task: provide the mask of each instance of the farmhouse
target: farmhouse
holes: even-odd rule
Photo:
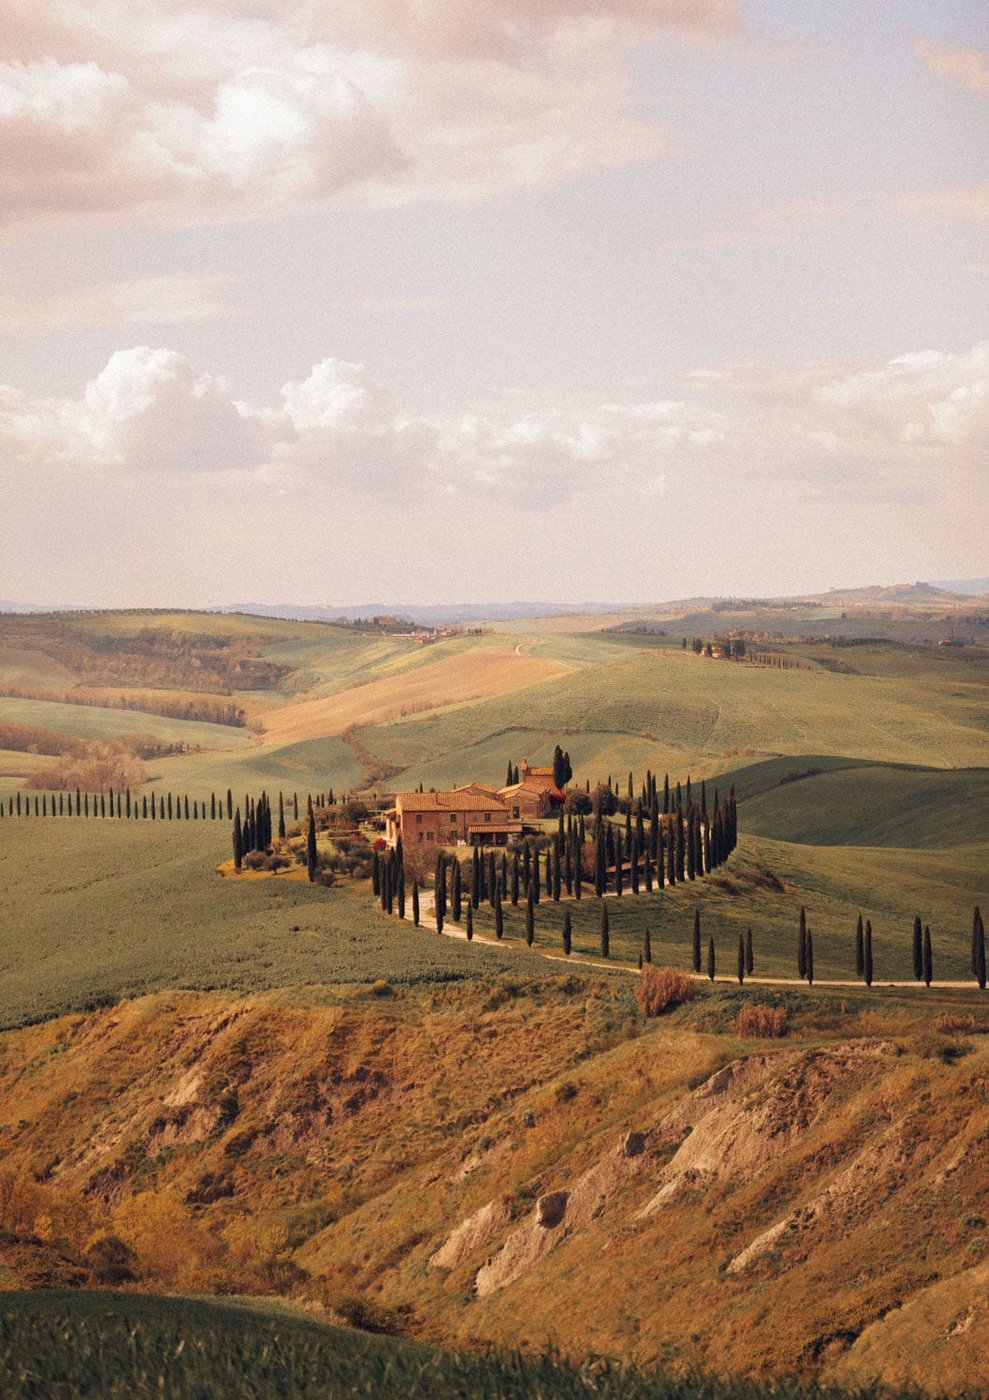
[[[512,810],[514,816],[532,820],[544,818],[553,807],[562,801],[564,794],[556,788],[552,767],[531,767],[528,758],[524,758],[519,771],[520,782],[500,789],[500,796]]]
[[[402,793],[396,795],[395,806],[386,813],[386,839],[393,845],[401,835],[404,847],[426,843],[445,845],[464,843],[483,845],[505,845],[510,838],[521,835],[523,827],[518,812],[496,790],[477,784],[469,784],[452,790]]]

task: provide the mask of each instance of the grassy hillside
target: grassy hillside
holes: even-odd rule
[[[51,1291],[0,1295],[0,1381],[11,1400],[60,1394],[140,1397],[208,1395],[218,1400],[318,1398],[324,1400],[363,1395],[389,1400],[461,1400],[465,1395],[490,1400],[591,1400],[694,1400],[758,1400],[765,1395],[781,1396],[780,1388],[726,1381],[670,1381],[599,1361],[579,1368],[553,1356],[531,1360],[517,1355],[466,1356],[320,1322],[244,1300],[177,1299],[116,1293],[85,1294]],[[835,1400],[853,1391],[828,1390]],[[863,1398],[871,1389],[856,1389]]]
[[[5,819],[0,830],[0,1025],[5,1026],[168,986],[248,990],[279,986],[488,975],[522,964],[521,954],[466,946],[386,920],[375,912],[365,886],[327,890],[292,880],[228,881],[215,874],[216,862],[230,858],[227,824],[55,821]]]

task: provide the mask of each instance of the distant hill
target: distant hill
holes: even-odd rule
[[[982,578],[945,581],[938,581],[933,586],[947,591],[968,596],[979,596],[989,594],[989,577]]]
[[[592,602],[578,605],[518,601],[520,602],[471,604],[459,603],[424,605],[405,603],[368,602],[349,606],[246,603],[236,603],[214,607],[207,610],[224,614],[241,613],[299,621],[336,621],[377,616],[389,616],[428,625],[458,624],[485,621],[506,621],[519,618],[553,616],[563,614],[576,615],[619,611],[618,605]]]

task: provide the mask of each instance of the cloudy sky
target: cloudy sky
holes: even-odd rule
[[[973,0],[399,0],[3,0],[0,65],[0,597],[113,606],[265,601],[653,600],[699,593],[767,593],[989,573],[989,8]]]

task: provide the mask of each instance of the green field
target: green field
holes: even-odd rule
[[[0,829],[0,1028],[164,988],[228,989],[245,992],[297,985],[442,979],[527,969],[538,975],[553,968],[542,960],[537,967],[520,952],[473,947],[382,918],[369,898],[366,886],[325,889],[293,880],[230,881],[215,874],[215,864],[230,857],[227,823],[137,822],[5,818]]]
[[[779,1400],[792,1396],[838,1397],[854,1393],[776,1383],[770,1388],[740,1381],[668,1380],[599,1361],[576,1367],[551,1355],[528,1359],[494,1353],[472,1356],[438,1350],[404,1340],[318,1323],[290,1310],[243,1300],[216,1301],[107,1293],[38,1292],[0,1294],[0,1384],[9,1400],[49,1400],[54,1396],[215,1398],[221,1400],[341,1399],[354,1396],[398,1400],[589,1400],[754,1400],[770,1395]],[[873,1391],[854,1391],[862,1399]]]
[[[247,747],[253,739],[246,729],[226,725],[177,719],[139,710],[108,708],[5,696],[0,696],[0,719],[69,734],[84,739],[110,740],[125,735],[149,735],[166,743],[182,743],[193,749],[235,749]]]

